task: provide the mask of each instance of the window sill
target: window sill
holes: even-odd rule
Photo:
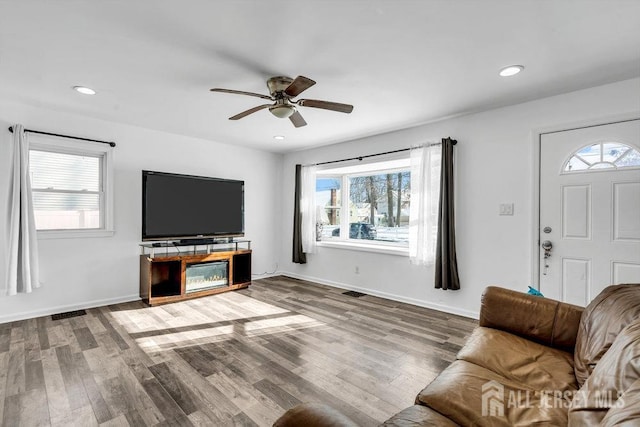
[[[409,256],[409,249],[404,247],[397,247],[384,245],[366,244],[343,241],[322,241],[317,243],[317,247],[324,247],[338,249],[358,251],[378,253],[400,256]]]
[[[53,239],[80,238],[112,237],[115,233],[113,230],[95,229],[88,230],[37,230],[37,238],[42,240]]]

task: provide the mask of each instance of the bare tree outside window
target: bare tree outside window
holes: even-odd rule
[[[367,175],[344,175],[340,177],[317,177],[316,199],[320,216],[322,240],[355,240],[382,242],[404,246],[408,246],[408,233],[410,202],[410,172],[405,169]],[[341,195],[347,197],[340,192],[341,183],[344,178],[344,185],[348,185],[348,199],[340,199]],[[346,223],[341,227],[341,221]]]

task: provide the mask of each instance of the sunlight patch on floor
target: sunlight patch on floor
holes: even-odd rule
[[[324,327],[325,323],[308,316],[296,313],[236,292],[223,294],[159,306],[138,308],[111,312],[110,316],[127,331],[131,338],[135,340],[141,349],[149,354],[190,346],[208,344],[228,340],[234,337],[257,337],[263,335],[283,333],[309,328]]]
[[[246,336],[253,336],[279,332],[284,332],[303,329],[312,327],[325,326],[325,323],[319,321],[304,315],[298,315],[274,318],[275,319],[264,319],[255,321],[251,321],[244,324],[244,332]]]
[[[110,315],[131,334],[161,330],[171,328],[196,327],[214,322],[219,322],[239,320],[255,317],[287,314],[288,310],[234,292],[164,305],[111,312]]]
[[[136,342],[141,349],[146,352],[154,352],[170,350],[170,349],[193,345],[197,345],[222,341],[227,339],[234,331],[234,325],[222,326],[183,332],[169,333],[136,339]]]
[[[200,345],[223,341],[231,338],[235,335],[250,337],[287,332],[326,325],[324,323],[303,315],[292,315],[270,319],[261,319],[254,322],[250,321],[228,325],[177,332],[166,331],[167,333],[156,334],[152,336],[137,338],[135,343],[146,352],[156,352],[196,345]]]

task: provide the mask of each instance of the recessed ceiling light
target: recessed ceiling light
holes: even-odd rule
[[[500,76],[507,77],[515,75],[521,72],[524,68],[524,66],[520,65],[512,65],[503,68],[499,71]]]
[[[273,139],[278,140],[284,140],[285,138],[285,136],[281,135],[277,135],[273,136]]]
[[[73,89],[82,94],[89,95],[95,95],[96,93],[96,91],[90,88],[82,86],[74,86]]]

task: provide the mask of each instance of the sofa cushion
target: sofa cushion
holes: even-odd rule
[[[601,427],[637,426],[640,425],[640,380],[637,380],[632,386],[628,388],[620,398],[608,412],[601,422]]]
[[[610,408],[615,406],[617,401],[636,381],[640,380],[640,319],[639,319],[622,330],[609,349],[602,357],[581,389],[575,396],[569,411],[569,420],[571,425],[590,425],[600,423]]]
[[[578,331],[574,356],[575,375],[578,381],[579,385],[583,385],[599,361],[612,344],[620,332],[634,320],[640,318],[640,285],[636,284],[610,286],[605,289],[589,304],[583,313]]]
[[[578,328],[583,310],[583,308],[554,300],[526,294],[508,289],[492,286],[488,286],[482,296],[479,325],[505,331],[545,345],[573,352]]]
[[[455,423],[432,409],[422,405],[413,405],[396,414],[384,423],[382,426],[387,427],[458,427],[458,424]]]
[[[495,372],[501,376],[521,384],[526,384],[528,388],[536,390],[556,391],[577,390],[577,383],[574,375],[573,360],[573,355],[567,352],[548,347],[518,336],[503,331],[490,328],[477,327],[458,354],[457,358],[480,366]]]
[[[544,392],[532,389],[527,385],[504,377],[484,367],[473,364],[463,360],[456,360],[417,395],[416,403],[428,406],[458,424],[465,426],[472,426],[554,425],[567,425],[567,408],[570,402],[564,401],[561,395],[558,403],[553,403],[553,397]]]

